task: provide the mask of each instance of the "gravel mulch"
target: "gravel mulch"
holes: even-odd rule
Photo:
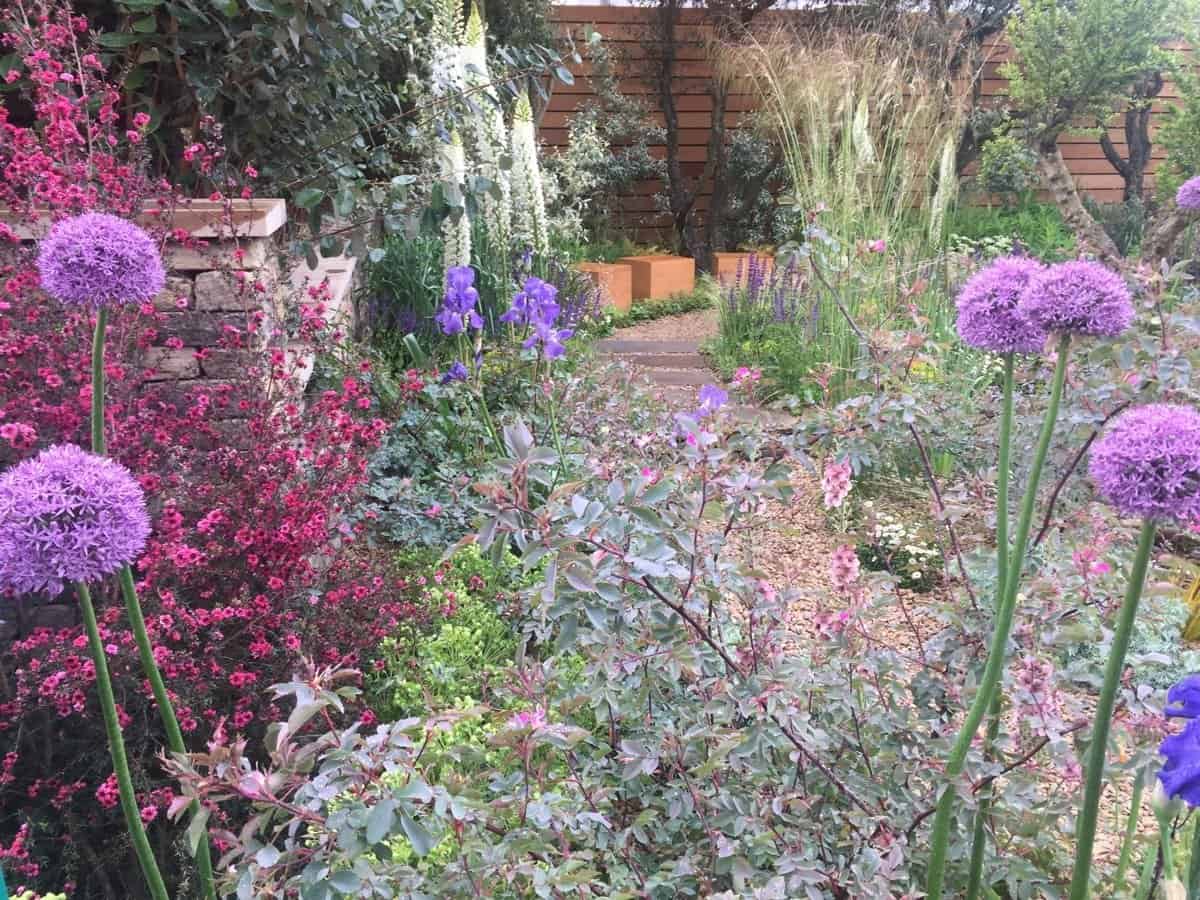
[[[715,308],[664,318],[619,329],[614,333],[614,338],[624,340],[704,341],[716,335],[718,324],[718,312]]]

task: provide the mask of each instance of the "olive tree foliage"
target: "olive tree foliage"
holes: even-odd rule
[[[1148,97],[1157,92],[1171,61],[1162,44],[1178,34],[1189,0],[1028,0],[1009,21],[1007,33],[1016,57],[1002,69],[1009,82],[1014,113],[1023,120],[1026,137],[1039,156],[1039,171],[1067,223],[1074,229],[1083,248],[1112,265],[1124,265],[1118,248],[1084,206],[1056,141],[1066,131],[1093,130],[1099,135],[1116,112],[1130,105],[1134,112],[1133,131],[1148,123]],[[1142,257],[1153,262],[1168,254],[1188,218],[1167,202],[1147,228]],[[1148,136],[1134,133],[1134,156],[1116,168],[1130,181],[1139,181],[1149,155]],[[1105,155],[1117,155],[1108,141]]]

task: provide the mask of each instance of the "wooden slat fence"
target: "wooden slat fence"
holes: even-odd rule
[[[705,44],[712,36],[700,10],[683,10],[677,32],[680,42],[673,85],[679,116],[680,156],[686,176],[700,177],[706,163],[712,104],[708,91],[712,69]],[[658,110],[656,89],[647,79],[647,39],[653,27],[654,10],[643,7],[607,6],[561,6],[554,8],[558,28],[580,40],[587,25],[598,30],[620,64],[622,92],[642,96],[649,110]],[[1121,201],[1122,178],[1105,158],[1096,135],[1091,134],[1067,134],[1058,142],[1081,190],[1100,202]],[[585,63],[571,67],[576,80],[573,85],[556,84],[538,126],[541,139],[552,151],[566,145],[571,114],[594,98],[590,63]],[[625,225],[642,240],[657,241],[670,239],[669,219],[656,210],[653,195],[663,189],[658,182],[644,182],[620,202]],[[1001,39],[986,46],[982,90],[984,100],[1005,95],[1007,83],[998,70],[1011,51]],[[746,114],[757,107],[757,98],[744,82],[734,85],[724,123],[732,130],[743,124]],[[770,29],[801,13],[781,11],[762,14],[755,26]],[[1121,119],[1114,117],[1108,132],[1119,153],[1127,151]],[[1169,82],[1154,105],[1155,118],[1179,95]],[[707,207],[711,186],[702,186],[696,208],[702,213]],[[1150,171],[1163,159],[1163,149],[1155,146]],[[665,146],[649,148],[659,159],[665,157]],[[654,117],[661,124],[663,116],[655,111]]]

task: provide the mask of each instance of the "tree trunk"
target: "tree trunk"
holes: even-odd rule
[[[1039,145],[1039,171],[1046,187],[1051,194],[1065,222],[1074,232],[1079,242],[1079,251],[1091,253],[1106,264],[1120,269],[1124,267],[1124,261],[1113,241],[1082,204],[1078,190],[1060,150],[1056,142],[1051,139]]]
[[[664,116],[667,186],[667,197],[677,248],[686,251],[695,243],[695,227],[691,217],[696,197],[696,189],[690,185],[683,172],[680,156],[678,112],[673,89],[673,79],[677,54],[675,34],[678,23],[681,0],[660,0],[654,40],[657,59],[657,83],[660,106]]]
[[[1147,226],[1142,245],[1141,260],[1156,269],[1162,260],[1170,258],[1170,254],[1176,242],[1184,230],[1197,220],[1197,213],[1181,210],[1173,202]]]
[[[711,83],[712,111],[711,126],[707,150],[705,180],[712,178],[712,193],[701,239],[691,251],[701,271],[713,271],[713,252],[724,249],[724,227],[731,200],[728,179],[728,147],[726,143],[725,113],[728,102],[728,83],[717,75]]]
[[[1150,128],[1152,101],[1163,89],[1163,79],[1160,72],[1151,72],[1144,76],[1133,89],[1130,106],[1124,114],[1124,129],[1128,155],[1127,159],[1121,157],[1105,130],[1101,132],[1100,143],[1105,157],[1123,179],[1123,201],[1144,200],[1145,174],[1151,157],[1152,147]]]

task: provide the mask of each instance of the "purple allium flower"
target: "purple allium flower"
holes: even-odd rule
[[[125,219],[102,213],[87,213],[57,222],[39,246],[37,264],[43,288],[56,299],[65,304],[97,307],[116,304],[137,303],[153,299],[165,286],[165,272],[159,251],[153,239],[143,229]]]
[[[1123,278],[1100,263],[1079,260],[1061,263],[1051,266],[1032,278],[1020,300],[1019,311],[1036,325],[1050,332],[1113,337],[1124,331],[1133,322],[1134,312],[1130,291]]]
[[[1046,339],[1044,329],[1030,321],[1018,308],[1018,303],[1030,280],[1044,269],[1040,262],[1026,257],[1000,257],[977,272],[965,283],[957,298],[957,330],[963,341],[972,347],[996,353],[1036,353],[1043,349]]]
[[[0,590],[10,589],[18,593],[42,591],[57,595],[66,582],[95,581],[138,558],[151,531],[143,491],[130,472],[116,461],[86,452],[75,445],[58,445],[47,449],[0,474]]]
[[[457,382],[466,381],[469,376],[468,368],[460,361],[455,361],[443,376],[440,382],[444,385],[453,382]]]
[[[474,286],[475,273],[469,266],[450,267],[446,276],[446,290],[441,309],[435,318],[444,334],[449,335],[461,334],[469,327],[479,331],[483,326],[483,322],[475,308],[479,295]]]
[[[1200,175],[1187,180],[1177,189],[1176,200],[1177,206],[1183,210],[1192,211],[1200,210]]]
[[[1102,496],[1124,516],[1157,519],[1176,519],[1189,524],[1200,519],[1200,413],[1188,406],[1153,404],[1131,409],[1120,416],[1091,450],[1089,471]]]
[[[700,421],[716,412],[728,402],[728,392],[715,385],[707,384],[700,387],[699,398],[700,405],[693,417]]]
[[[1200,718],[1200,674],[1193,674],[1186,677],[1169,690],[1164,714],[1168,716],[1195,719]]]

